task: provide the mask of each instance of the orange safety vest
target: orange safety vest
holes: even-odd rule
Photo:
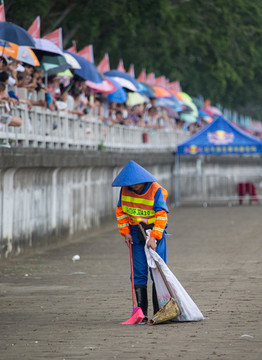
[[[149,188],[146,193],[142,194],[141,195],[129,190],[127,186],[122,187],[121,205],[123,212],[128,215],[129,219],[129,225],[136,225],[142,221],[147,224],[154,224],[156,219],[155,215],[155,211],[153,210],[154,202],[154,197],[158,189],[161,188],[165,202],[169,192],[156,182],[153,182]]]

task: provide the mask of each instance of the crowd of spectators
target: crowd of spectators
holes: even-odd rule
[[[85,116],[88,114],[95,114],[105,124],[109,126],[118,125],[143,127],[150,129],[181,129],[185,128],[185,124],[178,117],[170,116],[164,108],[156,105],[156,99],[152,98],[145,98],[145,102],[142,104],[131,106],[121,103],[110,102],[107,98],[107,94],[95,92],[88,87],[83,79],[76,77],[46,76],[42,69],[1,56],[0,59],[0,104],[4,104],[1,108],[1,112],[0,129],[2,125],[15,126],[22,126],[21,118],[10,115],[10,109],[15,106],[21,103],[27,104],[29,111],[34,106],[40,106],[48,109],[52,111],[66,111],[79,117]],[[21,88],[26,89],[27,96],[21,98],[16,90]],[[33,98],[33,93],[37,94],[37,99]]]
[[[29,110],[36,105],[51,111],[66,112],[73,114],[80,118],[87,116],[94,115],[108,126],[120,125],[125,126],[133,126],[145,128],[147,131],[159,129],[172,130],[182,130],[189,131],[191,135],[196,133],[208,123],[205,117],[199,117],[196,122],[186,122],[181,119],[178,113],[174,111],[169,112],[166,106],[159,106],[158,99],[145,97],[145,103],[129,106],[125,103],[118,103],[109,101],[106,93],[98,93],[88,87],[85,81],[75,75],[68,76],[48,75],[41,69],[4,56],[0,56],[0,131],[7,126],[20,127],[23,121],[18,116],[14,116],[10,109],[20,104],[26,104]],[[19,89],[24,89],[22,97]],[[255,134],[256,136],[261,137],[261,133]]]

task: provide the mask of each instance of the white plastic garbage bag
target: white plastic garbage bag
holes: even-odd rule
[[[163,260],[155,251],[150,248],[147,248],[147,244],[151,230],[147,230],[148,238],[145,247],[145,251],[149,267],[151,267],[156,289],[158,300],[159,305],[161,309],[168,301],[171,297],[169,293],[158,269],[155,263],[155,259],[158,262],[172,290],[174,298],[176,301],[181,311],[181,315],[175,319],[181,321],[196,321],[203,320],[204,316],[178,280],[168,267]]]

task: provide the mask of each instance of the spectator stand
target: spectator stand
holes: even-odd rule
[[[143,150],[154,151],[172,151],[182,141],[189,137],[189,133],[182,130],[177,130],[167,131],[163,128],[148,132],[148,140],[145,144],[142,137],[145,130],[143,127],[115,125],[111,126],[104,124],[102,120],[98,117],[96,107],[90,109],[89,113],[82,116],[78,116],[65,110],[51,110],[43,106],[33,106],[29,108],[27,103],[20,101],[19,105],[14,106],[11,111],[13,115],[19,116],[23,122],[21,127],[15,127],[5,126],[0,129],[0,142],[9,141],[10,146],[51,148],[64,149],[94,149],[130,151],[139,151]],[[20,100],[28,100],[28,90],[25,88],[15,88],[14,91],[18,96]],[[30,100],[36,102],[42,99],[44,94],[34,91],[31,96]]]

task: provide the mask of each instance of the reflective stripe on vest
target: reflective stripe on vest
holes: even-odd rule
[[[130,202],[134,203],[143,204],[151,206],[155,205],[154,204],[154,200],[149,200],[141,198],[139,198],[128,196],[122,196],[122,200],[126,202]]]

